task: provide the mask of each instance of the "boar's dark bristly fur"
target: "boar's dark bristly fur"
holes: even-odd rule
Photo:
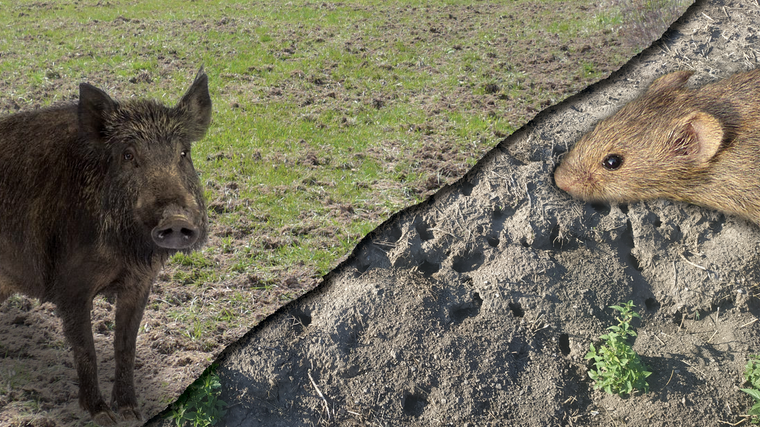
[[[0,304],[15,291],[54,303],[73,353],[80,386],[79,402],[100,425],[115,425],[119,420],[112,407],[125,419],[140,419],[133,381],[136,336],[149,293],[156,276],[169,256],[178,251],[189,252],[202,247],[207,237],[207,217],[202,188],[191,159],[191,144],[204,136],[211,120],[211,105],[205,73],[201,70],[190,88],[175,107],[169,108],[152,101],[139,100],[117,103],[102,91],[88,84],[80,84],[80,102],[0,118],[0,254]],[[116,371],[110,406],[103,399],[98,385],[96,359],[90,316],[93,298],[101,292],[116,296],[114,350]]]

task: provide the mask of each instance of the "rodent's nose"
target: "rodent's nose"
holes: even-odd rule
[[[564,191],[569,192],[569,188],[571,187],[571,180],[570,175],[567,171],[567,168],[565,168],[564,163],[559,165],[555,171],[554,176],[554,180],[557,187]]]

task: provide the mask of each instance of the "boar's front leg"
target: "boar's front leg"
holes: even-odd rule
[[[92,301],[90,295],[83,292],[79,294],[67,295],[66,300],[56,303],[58,313],[61,319],[65,335],[72,349],[79,382],[79,402],[81,407],[89,412],[96,423],[107,426],[116,425],[117,421],[116,415],[111,411],[101,395],[98,384],[97,369],[97,361],[91,324],[91,317]]]
[[[137,402],[134,384],[134,367],[137,335],[140,324],[154,278],[151,276],[135,278],[127,283],[118,290],[116,306],[116,326],[114,342],[115,370],[116,371],[111,403],[116,405],[121,416],[126,420],[141,420],[141,415],[137,408]]]

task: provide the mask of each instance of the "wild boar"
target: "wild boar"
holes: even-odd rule
[[[207,214],[201,185],[191,159],[191,144],[204,136],[210,123],[212,107],[206,73],[201,69],[187,92],[173,109],[148,100],[114,101],[103,91],[89,84],[81,83],[78,102],[0,117],[0,246],[0,303],[16,292],[54,303],[67,340],[72,349],[79,382],[79,403],[100,425],[114,425],[119,421],[111,407],[125,419],[141,419],[134,387],[134,364],[137,333],[153,282],[169,256],[177,252],[190,252],[204,245],[207,235]],[[114,349],[115,357],[115,377],[110,406],[104,401],[98,386],[96,357],[90,316],[93,298],[101,293],[116,297]]]

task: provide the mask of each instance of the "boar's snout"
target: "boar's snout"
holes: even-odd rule
[[[180,250],[189,248],[195,244],[199,236],[199,229],[183,215],[173,215],[161,221],[159,225],[154,228],[151,233],[151,237],[156,244],[163,248]]]

